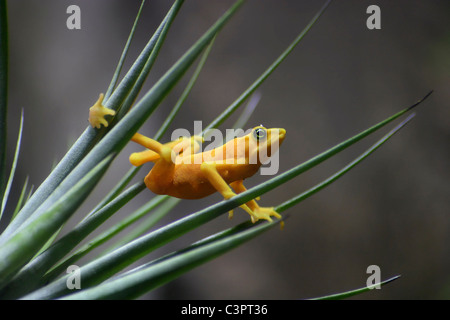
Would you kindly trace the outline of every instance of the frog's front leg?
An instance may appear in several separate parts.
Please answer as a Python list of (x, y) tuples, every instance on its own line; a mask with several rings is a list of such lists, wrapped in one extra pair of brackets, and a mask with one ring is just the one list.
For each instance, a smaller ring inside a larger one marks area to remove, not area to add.
[[(216, 164), (213, 162), (203, 162), (201, 165), (201, 169), (213, 187), (227, 200), (236, 195), (222, 177), (219, 173), (216, 168)], [(258, 219), (253, 215), (253, 211), (245, 204), (239, 206), (244, 209), (248, 213), (249, 213), (254, 223)], [(230, 220), (233, 216), (233, 212), (232, 209), (229, 213)]]
[[(271, 216), (275, 217), (279, 219), (283, 218), (281, 217), (279, 213), (275, 211), (273, 207), (260, 207), (254, 199), (250, 201), (245, 204), (251, 209), (253, 213), (252, 218), (255, 217), (255, 220), (264, 219), (270, 221), (272, 221)], [(239, 180), (231, 183), (230, 185), (238, 194), (247, 190), (243, 184), (243, 180)], [(280, 227), (283, 228), (284, 224), (283, 220), (280, 223)]]
[(109, 125), (107, 120), (105, 118), (106, 115), (110, 115), (113, 116), (117, 113), (115, 111), (104, 106), (103, 107), (103, 102), (104, 96), (102, 92), (99, 96), (99, 98), (95, 104), (89, 109), (89, 119), (88, 119), (92, 127), (94, 127), (99, 129), (103, 124), (106, 128)]

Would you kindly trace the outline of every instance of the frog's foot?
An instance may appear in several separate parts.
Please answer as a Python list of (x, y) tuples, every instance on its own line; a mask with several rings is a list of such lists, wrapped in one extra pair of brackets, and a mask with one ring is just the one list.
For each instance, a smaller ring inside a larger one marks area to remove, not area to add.
[[(251, 214), (250, 214), (252, 222), (254, 223), (260, 219), (265, 220), (272, 222), (272, 218), (270, 217), (274, 217), (278, 219), (281, 219), (282, 217), (279, 213), (275, 211), (273, 207), (261, 207), (257, 206), (259, 207), (253, 208), (253, 209)], [(283, 229), (284, 225), (284, 221), (280, 221), (280, 228)]]
[[(266, 220), (272, 223), (272, 217), (279, 219), (283, 218), (279, 213), (275, 211), (273, 207), (260, 207), (255, 200), (259, 200), (259, 197), (257, 197), (253, 200), (251, 200), (245, 204), (245, 208), (241, 206), (250, 216), (253, 223), (261, 219)], [(243, 180), (237, 180), (230, 184), (237, 193), (241, 193), (247, 190), (243, 184)], [(280, 220), (280, 226), (282, 230), (284, 222)]]
[(279, 219), (281, 219), (281, 215), (274, 210), (273, 207), (258, 207), (253, 209), (251, 216), (253, 222), (255, 222), (259, 220), (259, 219), (263, 219), (268, 221), (270, 222), (272, 221), (271, 216), (275, 217)]
[(98, 100), (97, 101), (89, 110), (89, 119), (88, 119), (90, 123), (93, 128), (97, 128), (99, 129), (103, 124), (106, 128), (109, 125), (107, 120), (105, 118), (106, 115), (111, 115), (111, 116), (115, 115), (115, 111), (111, 109), (104, 107), (102, 104), (104, 97), (105, 96), (101, 93)]
[[(256, 204), (250, 202), (239, 206), (249, 214), (253, 223), (254, 223), (261, 219), (266, 221), (272, 222), (272, 217), (280, 219), (283, 217), (271, 207), (260, 207)], [(232, 192), (228, 192), (230, 193), (223, 195), (226, 200), (236, 195)], [(233, 219), (233, 210), (230, 210), (228, 215), (229, 219)], [(283, 227), (283, 222), (281, 222), (281, 227)]]

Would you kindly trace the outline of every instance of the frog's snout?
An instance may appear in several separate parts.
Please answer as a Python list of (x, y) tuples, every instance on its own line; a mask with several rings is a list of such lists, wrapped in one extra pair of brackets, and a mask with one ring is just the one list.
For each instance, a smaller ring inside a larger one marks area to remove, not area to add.
[(286, 134), (286, 130), (281, 128), (278, 133), (279, 137), (280, 143), (284, 140)]

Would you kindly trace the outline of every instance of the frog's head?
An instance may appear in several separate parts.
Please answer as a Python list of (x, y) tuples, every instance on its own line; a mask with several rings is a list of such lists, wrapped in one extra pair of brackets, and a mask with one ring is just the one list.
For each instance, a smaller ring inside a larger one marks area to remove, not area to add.
[(257, 126), (248, 134), (249, 140), (249, 159), (251, 163), (255, 161), (259, 164), (267, 162), (270, 157), (277, 152), (280, 146), (284, 140), (286, 134), (286, 130), (281, 128), (274, 128), (268, 129), (262, 126)]
[(212, 150), (213, 157), (217, 159), (224, 159), (227, 163), (231, 164), (246, 165), (250, 164), (258, 167), (262, 164), (267, 163), (272, 155), (276, 153), (279, 147), (284, 140), (286, 132), (285, 129), (277, 128), (268, 129), (262, 126), (259, 126), (254, 128), (246, 135), (229, 140), (223, 147)]

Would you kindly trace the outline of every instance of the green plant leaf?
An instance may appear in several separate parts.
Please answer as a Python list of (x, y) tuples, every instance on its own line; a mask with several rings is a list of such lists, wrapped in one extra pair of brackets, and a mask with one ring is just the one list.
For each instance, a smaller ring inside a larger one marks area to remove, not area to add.
[(0, 199), (3, 199), (4, 192), (6, 187), (6, 167), (7, 133), (7, 104), (8, 82), (8, 34), (7, 9), (6, 0), (0, 0)]
[(17, 139), (15, 153), (10, 173), (6, 187), (4, 191), (3, 198), (1, 203), (0, 212), (0, 220), (2, 219), (3, 213), (5, 209), (9, 194), (12, 184), (18, 160), (22, 135), (23, 131), (23, 111), (22, 111), (20, 124), (18, 137)]
[(13, 220), (15, 216), (20, 209), (26, 201), (27, 199), (26, 194), (28, 186), (28, 177), (27, 177), (22, 188), (19, 198), (16, 204), (16, 207), (12, 215), (11, 220)]
[(133, 25), (126, 43), (123, 50), (122, 54), (120, 58), (112, 79), (108, 88), (104, 96), (104, 100), (107, 101), (116, 86), (120, 74), (126, 57), (132, 40), (143, 8), (146, 0), (142, 0), (142, 1)]
[[(108, 128), (108, 130), (128, 112), (134, 102), (140, 91), (158, 55), (169, 29), (184, 1), (185, 0), (176, 0), (166, 17), (161, 27), (153, 37), (156, 40), (148, 57), (144, 62), (137, 78), (124, 76), (125, 83), (117, 88), (121, 90), (115, 90), (110, 100), (114, 101), (117, 95), (119, 98), (120, 104), (114, 102), (110, 104), (107, 100), (106, 106), (111, 105), (111, 108), (118, 111), (112, 122)], [(135, 64), (142, 64), (138, 58)], [(134, 79), (133, 82), (128, 80)]]
[(99, 163), (81, 179), (68, 190), (63, 195), (41, 214), (39, 218), (24, 224), (22, 228), (0, 247), (0, 287), (3, 287), (12, 276), (34, 256), (47, 241), (61, 226), (81, 203), (100, 178), (110, 163), (113, 157), (109, 156)]
[(311, 299), (312, 300), (332, 300), (345, 299), (374, 289), (392, 282), (400, 278), (400, 275), (398, 275), (393, 277), (379, 283), (368, 286), (361, 288), (344, 292), (325, 296)]

